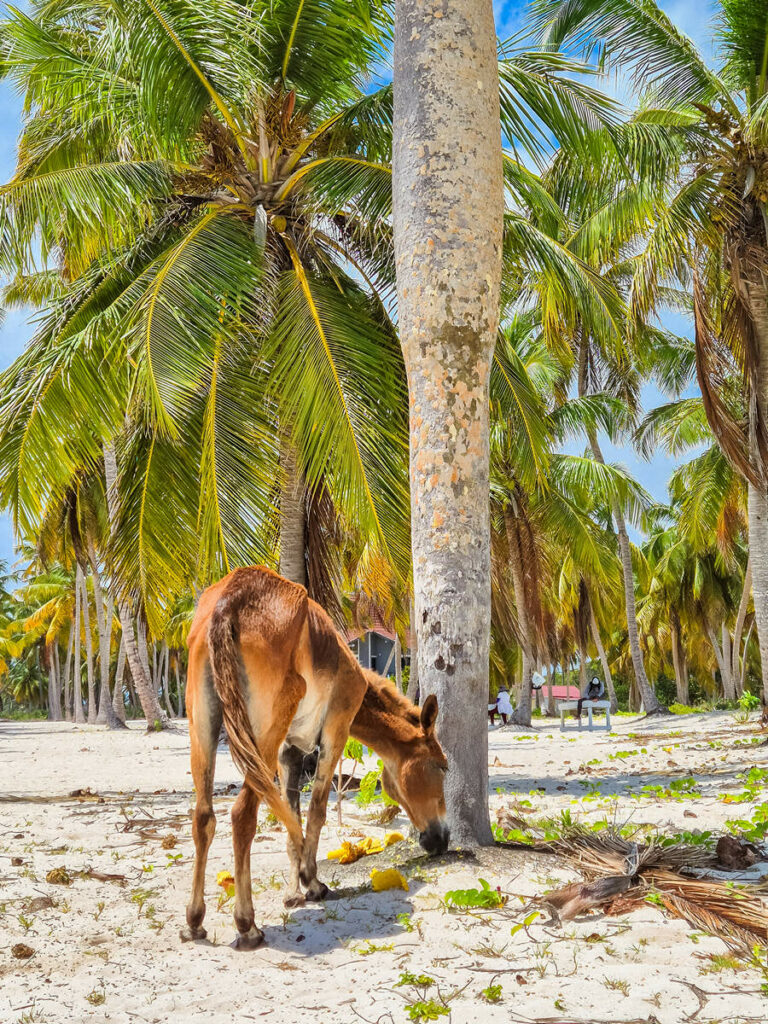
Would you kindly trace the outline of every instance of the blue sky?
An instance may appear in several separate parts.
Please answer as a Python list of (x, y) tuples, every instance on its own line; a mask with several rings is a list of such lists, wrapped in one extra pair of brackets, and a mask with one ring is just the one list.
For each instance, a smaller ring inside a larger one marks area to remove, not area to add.
[[(680, 29), (688, 34), (706, 55), (711, 55), (712, 23), (717, 4), (701, 0), (661, 0), (660, 4)], [(657, 500), (666, 500), (666, 483), (676, 463), (659, 452), (648, 464), (632, 450), (605, 444), (605, 454), (610, 460), (622, 462)], [(12, 174), (15, 161), (15, 146), (21, 120), (21, 101), (6, 82), (0, 82), (0, 180), (7, 181)], [(5, 322), (0, 328), (0, 369), (6, 367), (23, 349), (31, 333), (27, 313), (12, 311), (7, 314)], [(517, 0), (494, 0), (498, 33), (502, 38), (520, 29), (525, 5)], [(0, 561), (12, 562), (14, 558), (12, 525), (7, 516), (0, 515)], [(645, 408), (650, 408), (664, 400), (655, 387), (645, 386), (642, 396)], [(678, 318), (670, 326), (679, 333), (689, 333), (688, 325)]]

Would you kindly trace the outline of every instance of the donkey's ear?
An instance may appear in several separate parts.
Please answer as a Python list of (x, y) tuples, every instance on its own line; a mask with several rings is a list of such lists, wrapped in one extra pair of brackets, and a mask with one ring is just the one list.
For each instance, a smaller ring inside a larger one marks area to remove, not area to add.
[(435, 694), (430, 694), (425, 700), (421, 710), (420, 719), (423, 730), (426, 736), (434, 732), (434, 727), (438, 711), (438, 703)]

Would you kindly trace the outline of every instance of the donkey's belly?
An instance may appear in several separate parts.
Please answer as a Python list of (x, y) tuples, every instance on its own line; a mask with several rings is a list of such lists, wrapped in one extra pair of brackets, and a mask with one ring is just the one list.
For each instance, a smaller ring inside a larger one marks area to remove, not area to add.
[(326, 716), (327, 706), (324, 696), (316, 691), (309, 690), (299, 705), (289, 728), (285, 742), (300, 749), (306, 753), (312, 752), (319, 743), (322, 729)]

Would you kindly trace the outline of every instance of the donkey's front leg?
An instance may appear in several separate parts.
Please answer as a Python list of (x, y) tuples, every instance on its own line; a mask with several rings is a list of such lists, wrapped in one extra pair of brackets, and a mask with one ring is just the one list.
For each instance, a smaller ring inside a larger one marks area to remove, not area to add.
[(328, 799), (335, 769), (342, 754), (347, 736), (346, 722), (345, 727), (330, 734), (324, 734), (321, 739), (317, 770), (311, 796), (306, 826), (304, 847), (301, 861), (300, 878), (306, 889), (306, 897), (311, 900), (323, 900), (329, 893), (328, 887), (318, 880), (316, 857), (320, 834), (326, 819), (326, 812)]

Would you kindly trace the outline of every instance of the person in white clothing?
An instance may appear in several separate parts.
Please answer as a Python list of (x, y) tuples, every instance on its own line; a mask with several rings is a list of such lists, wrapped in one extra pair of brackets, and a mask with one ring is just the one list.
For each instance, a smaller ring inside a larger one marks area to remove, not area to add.
[(500, 716), (504, 725), (507, 725), (508, 716), (512, 716), (513, 708), (508, 690), (503, 686), (498, 693), (496, 704), (496, 709)]

